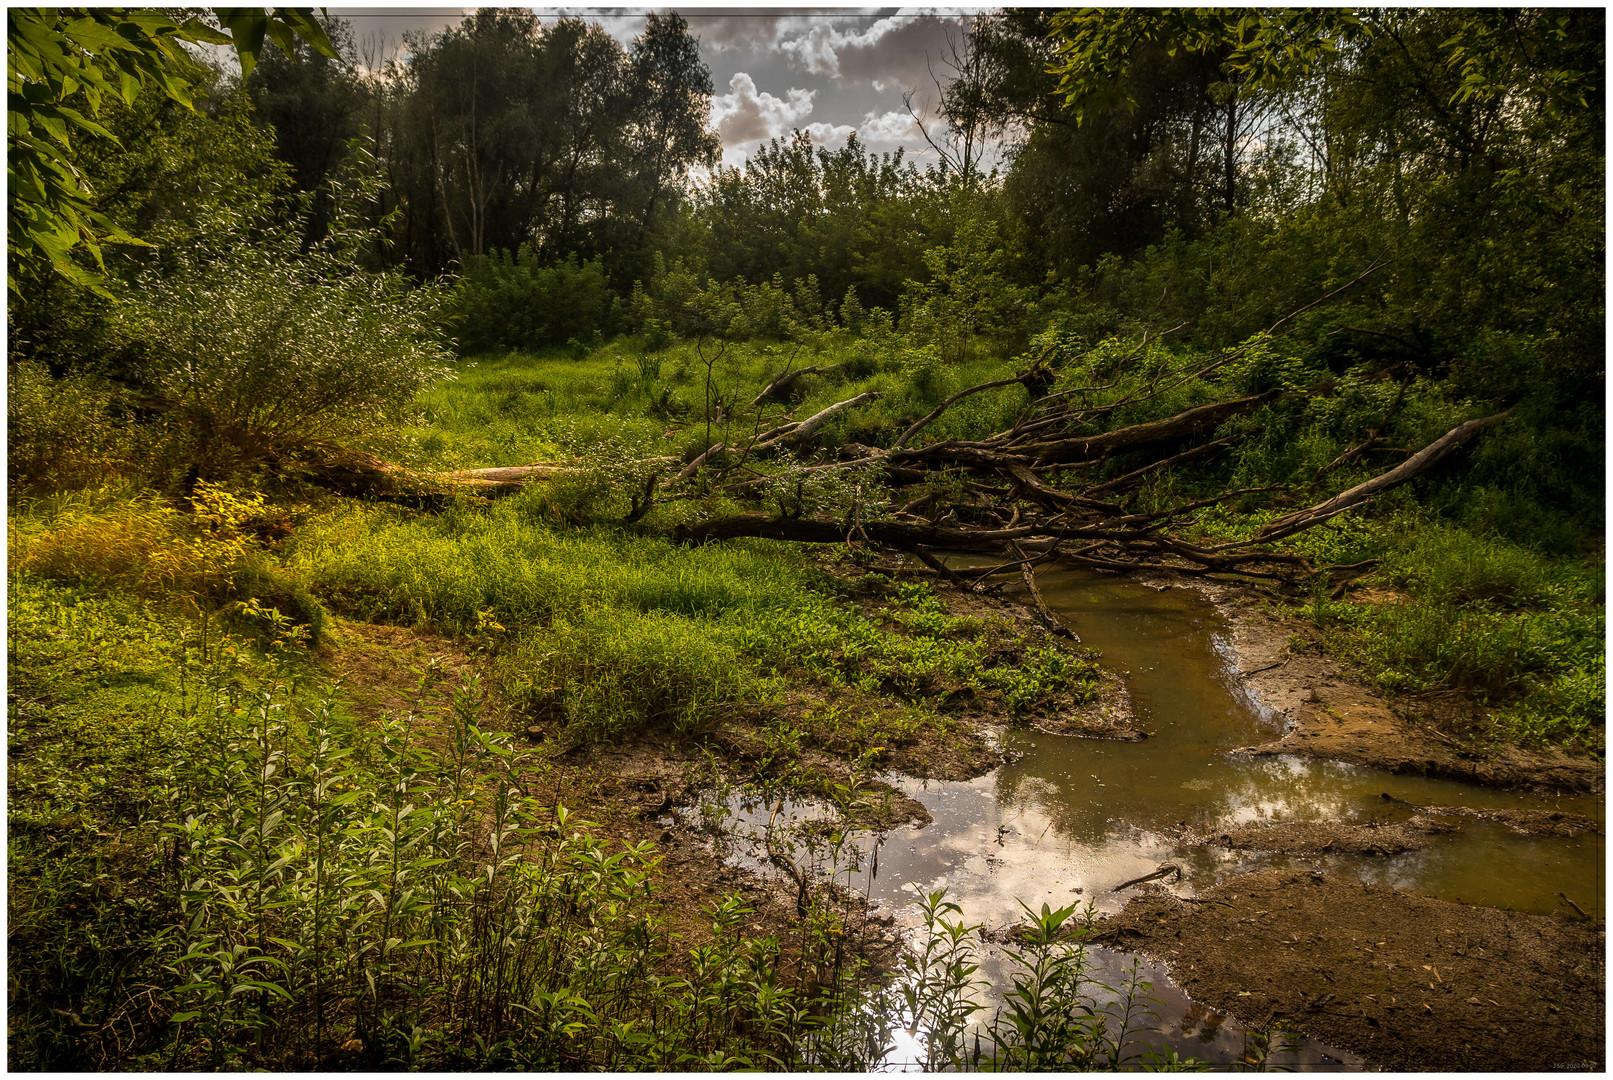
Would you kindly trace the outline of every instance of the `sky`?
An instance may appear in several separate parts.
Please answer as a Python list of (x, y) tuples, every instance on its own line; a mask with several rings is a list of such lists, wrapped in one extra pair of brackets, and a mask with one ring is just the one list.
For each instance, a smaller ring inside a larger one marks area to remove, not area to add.
[[(854, 129), (867, 148), (880, 153), (902, 148), (922, 165), (936, 159), (903, 101), (906, 91), (926, 124), (933, 124), (938, 95), (932, 73), (944, 76), (951, 43), (962, 41), (966, 9), (758, 9), (674, 8), (686, 19), (713, 77), (712, 123), (723, 139), (722, 163), (737, 166), (769, 139), (803, 129), (818, 144), (837, 148)], [(351, 21), (362, 62), (366, 51), (382, 59), (400, 46), (405, 31), (433, 31), (458, 23), (469, 8), (332, 7), (328, 13)], [(542, 21), (576, 16), (597, 23), (626, 46), (643, 28), (645, 8), (533, 8)]]

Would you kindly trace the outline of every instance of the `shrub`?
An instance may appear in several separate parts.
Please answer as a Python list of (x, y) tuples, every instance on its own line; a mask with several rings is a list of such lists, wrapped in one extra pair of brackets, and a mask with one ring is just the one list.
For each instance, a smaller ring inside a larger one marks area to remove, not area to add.
[(712, 722), (722, 707), (755, 694), (761, 682), (717, 627), (703, 620), (662, 613), (603, 609), (570, 621), (557, 621), (548, 631), (535, 633), (522, 640), (506, 661), (518, 694), (529, 708), (559, 720), (576, 739), (603, 742), (640, 728), (688, 732)]
[(498, 251), (473, 263), (460, 277), (448, 305), (444, 324), (457, 339), (461, 353), (472, 354), (499, 348), (535, 349), (616, 332), (619, 304), (610, 287), (600, 259), (578, 263), (574, 258), (544, 267), (531, 247), (523, 246), (518, 252)]
[(197, 484), (191, 516), (161, 502), (134, 499), (97, 507), (94, 495), (74, 497), (49, 517), (26, 517), (15, 521), (7, 542), (11, 566), (17, 571), (59, 583), (127, 591), (140, 599), (178, 600), (201, 611), (224, 610), (236, 625), (264, 643), (291, 635), (319, 645), (326, 622), (325, 613), (297, 574), (276, 565), (259, 543), (255, 530), (274, 520), (261, 495), (239, 496), (204, 481)]
[(118, 397), (116, 389), (90, 375), (72, 375), (54, 380), (40, 363), (26, 360), (8, 366), (8, 468), (12, 485), (60, 488), (89, 486), (101, 482), (129, 460), (129, 439), (112, 421), (111, 411)]
[(316, 251), (299, 258), (288, 238), (274, 237), (257, 243), (235, 242), (214, 253), (183, 257), (169, 276), (146, 275), (131, 292), (124, 316), (134, 337), (143, 343), (146, 375), (152, 386), (176, 403), (195, 429), (192, 459), (206, 476), (324, 441), (348, 443), (381, 436), (406, 417), (418, 392), (450, 373), (435, 326), (436, 299), (430, 290), (409, 289), (401, 275), (362, 273), (339, 255)]

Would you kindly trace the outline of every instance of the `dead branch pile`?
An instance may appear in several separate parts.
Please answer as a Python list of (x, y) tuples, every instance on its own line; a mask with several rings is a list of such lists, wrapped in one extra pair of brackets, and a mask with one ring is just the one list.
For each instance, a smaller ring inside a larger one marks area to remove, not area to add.
[[(724, 411), (721, 432), (707, 425), (706, 450), (688, 462), (667, 458), (641, 462), (629, 520), (637, 520), (656, 502), (718, 494), (742, 501), (842, 475), (876, 485), (880, 494), (833, 516), (780, 509), (735, 514), (679, 527), (673, 535), (691, 543), (745, 536), (817, 543), (861, 543), (911, 553), (938, 574), (960, 582), (1053, 559), (1111, 571), (1153, 570), (1294, 582), (1324, 574), (1345, 581), (1360, 567), (1318, 567), (1300, 555), (1274, 550), (1271, 544), (1328, 520), (1426, 472), (1512, 410), (1465, 422), (1370, 481), (1272, 520), (1246, 538), (1217, 544), (1191, 539), (1196, 514), (1220, 502), (1259, 495), (1286, 509), (1300, 500), (1284, 485), (1226, 490), (1207, 498), (1164, 500), (1156, 492), (1148, 509), (1139, 509), (1138, 489), (1172, 466), (1212, 459), (1254, 431), (1216, 435), (1228, 421), (1248, 416), (1283, 395), (1318, 391), (1288, 388), (1198, 405), (1159, 419), (1104, 429), (1117, 412), (1142, 406), (1231, 364), (1260, 343), (1260, 338), (1202, 364), (1162, 365), (1144, 381), (1134, 374), (1149, 345), (1147, 336), (1115, 365), (1107, 383), (1057, 390), (1047, 351), (1022, 372), (956, 393), (905, 429), (886, 449), (849, 443), (834, 458), (788, 457), (783, 470), (763, 468), (763, 459), (785, 453), (810, 455), (813, 440), (830, 421), (877, 398), (871, 391), (834, 403), (800, 420), (767, 421), (766, 404), (783, 396), (795, 378), (825, 369), (802, 368), (775, 379), (751, 404), (751, 418)], [(1029, 402), (1010, 426), (983, 439), (921, 441), (926, 430), (966, 397), (1024, 386)], [(563, 475), (569, 467), (551, 464), (444, 474), (430, 479), (439, 489), (499, 496), (533, 480)], [(986, 570), (956, 571), (935, 557), (940, 552), (1000, 553), (1004, 561)], [(1364, 452), (1378, 437), (1404, 396), (1404, 390), (1367, 442), (1316, 473), (1312, 487), (1333, 467)], [(1127, 469), (1120, 475), (1101, 480), (1104, 465), (1119, 458)], [(1116, 398), (1122, 374), (1136, 385)], [(749, 436), (733, 434), (742, 424), (752, 427)], [(344, 487), (362, 487), (344, 472)]]

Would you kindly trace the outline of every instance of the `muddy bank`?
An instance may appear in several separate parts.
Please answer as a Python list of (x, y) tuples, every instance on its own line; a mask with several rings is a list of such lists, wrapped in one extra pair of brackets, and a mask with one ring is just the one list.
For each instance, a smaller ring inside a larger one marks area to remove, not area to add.
[(1422, 849), (1428, 837), (1454, 831), (1454, 825), (1420, 817), (1404, 822), (1353, 825), (1323, 822), (1298, 822), (1246, 825), (1206, 839), (1206, 843), (1234, 850), (1248, 850), (1290, 855), (1346, 854), (1374, 856), (1393, 856)]
[(1599, 1070), (1605, 1065), (1605, 932), (1588, 924), (1432, 900), (1378, 887), (1339, 883), (1308, 873), (1280, 871), (1235, 877), (1186, 902), (1156, 889), (1134, 899), (1099, 931), (1102, 943), (1137, 951), (1169, 963), (1174, 980), (1195, 999), (1229, 1011), (1250, 1024), (1285, 1019), (1305, 1034), (1362, 1055), (1374, 1065), (1392, 1069), (1517, 1071), (1562, 1069)]
[(1231, 849), (1294, 855), (1346, 854), (1392, 856), (1423, 849), (1428, 839), (1457, 831), (1465, 821), (1495, 822), (1523, 836), (1573, 838), (1586, 835), (1601, 835), (1601, 824), (1588, 817), (1563, 811), (1445, 806), (1420, 806), (1382, 795), (1388, 814), (1409, 813), (1410, 817), (1392, 817), (1355, 824), (1327, 821), (1303, 821), (1248, 824), (1212, 835), (1194, 838), (1197, 842)]
[(1238, 586), (1202, 580), (1187, 582), (1156, 580), (1145, 582), (1155, 588), (1194, 588), (1213, 600), (1232, 627), (1240, 674), (1260, 703), (1289, 725), (1280, 739), (1242, 748), (1239, 752), (1259, 756), (1294, 754), (1340, 761), (1396, 773), (1450, 778), (1500, 788), (1570, 793), (1592, 793), (1604, 790), (1606, 768), (1596, 761), (1559, 752), (1533, 753), (1509, 746), (1470, 747), (1460, 745), (1346, 673), (1337, 660), (1322, 653), (1316, 629), (1304, 620), (1273, 615), (1266, 604)]

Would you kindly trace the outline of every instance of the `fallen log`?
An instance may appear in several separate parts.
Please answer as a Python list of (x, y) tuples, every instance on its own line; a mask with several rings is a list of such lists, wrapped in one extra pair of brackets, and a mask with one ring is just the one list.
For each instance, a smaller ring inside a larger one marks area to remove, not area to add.
[(1515, 406), (1501, 413), (1465, 422), (1428, 445), (1397, 467), (1322, 502), (1293, 513), (1269, 523), (1260, 529), (1251, 542), (1264, 543), (1281, 539), (1328, 520), (1377, 495), (1421, 475), (1484, 429), (1511, 417), (1516, 410)]
[(787, 398), (799, 380), (810, 375), (827, 373), (843, 366), (838, 364), (814, 365), (786, 372), (771, 380), (750, 403), (750, 407), (756, 407), (771, 400), (783, 400)]
[(1178, 440), (1210, 430), (1230, 418), (1251, 412), (1282, 393), (1279, 387), (1257, 395), (1195, 407), (1161, 420), (1129, 426), (1094, 436), (1048, 440), (1015, 447), (1017, 454), (1034, 457), (1039, 465), (1092, 459), (1097, 457)]
[(1039, 589), (1032, 566), (1033, 560), (1026, 556), (1021, 546), (1017, 543), (1011, 546), (1022, 559), (1020, 566), (1023, 579), (1038, 615), (1046, 628), (1056, 635), (1078, 641), (1076, 634), (1056, 618), (1047, 605)]
[(444, 482), (453, 490), (494, 498), (520, 491), (529, 482), (535, 480), (549, 480), (576, 469), (551, 463), (541, 463), (522, 466), (484, 468), (426, 475), (427, 480), (434, 479)]
[(853, 398), (835, 403), (802, 421), (781, 426), (765, 434), (750, 449), (750, 453), (755, 454), (779, 448), (799, 446), (810, 438), (834, 417), (845, 411), (873, 401), (881, 396), (879, 391), (868, 391)]

